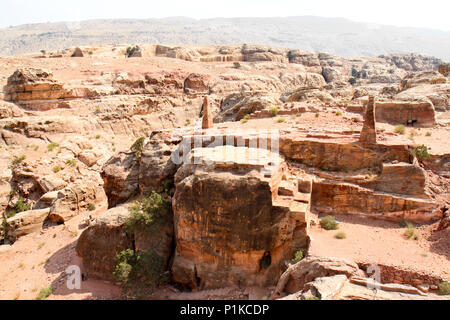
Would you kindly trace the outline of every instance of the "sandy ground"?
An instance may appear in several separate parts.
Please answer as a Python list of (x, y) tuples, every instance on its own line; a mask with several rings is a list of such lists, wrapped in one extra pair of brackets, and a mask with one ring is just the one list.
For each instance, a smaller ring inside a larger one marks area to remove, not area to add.
[[(311, 227), (310, 233), (312, 240), (310, 252), (313, 255), (344, 258), (357, 262), (389, 265), (401, 267), (402, 269), (423, 272), (427, 274), (439, 276), (445, 279), (450, 279), (450, 230), (445, 230), (438, 232), (432, 232), (437, 225), (424, 225), (416, 228), (420, 235), (419, 240), (409, 240), (404, 236), (405, 228), (396, 223), (349, 215), (336, 215), (336, 219), (340, 221), (339, 230), (325, 230), (318, 226)], [(346, 239), (335, 239), (336, 232), (342, 232), (346, 233)]]
[(65, 272), (66, 268), (71, 265), (81, 266), (80, 259), (76, 256), (75, 248), (78, 237), (86, 227), (82, 222), (87, 216), (81, 215), (70, 220), (63, 225), (51, 227), (45, 230), (22, 237), (12, 246), (0, 246), (0, 299), (34, 299), (42, 288), (52, 286), (53, 294), (47, 299), (68, 299), (72, 300), (89, 299), (120, 299), (120, 290), (110, 283), (101, 280), (89, 279), (81, 282), (81, 290), (67, 290)]

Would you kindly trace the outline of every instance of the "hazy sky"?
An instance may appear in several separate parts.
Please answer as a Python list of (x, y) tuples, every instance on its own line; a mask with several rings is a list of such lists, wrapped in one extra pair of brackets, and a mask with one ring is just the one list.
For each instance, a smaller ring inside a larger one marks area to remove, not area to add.
[(194, 18), (233, 17), (272, 17), (312, 15), (330, 17), (344, 17), (356, 21), (400, 26), (423, 27), (450, 31), (450, 19), (448, 15), (450, 7), (448, 0), (375, 0), (370, 1), (362, 0), (236, 0), (144, 0), (73, 0), (69, 1), (57, 0), (1, 0), (2, 7), (0, 11), (0, 27), (30, 23), (65, 21), (71, 21), (102, 18), (160, 18), (174, 16), (186, 16)]

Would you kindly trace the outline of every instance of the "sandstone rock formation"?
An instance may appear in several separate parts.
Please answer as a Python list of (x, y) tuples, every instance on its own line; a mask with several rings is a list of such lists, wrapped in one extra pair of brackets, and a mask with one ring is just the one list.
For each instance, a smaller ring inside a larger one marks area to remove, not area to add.
[(277, 193), (279, 183), (285, 170), (285, 163), (277, 156), (265, 150), (226, 146), (213, 148), (193, 149), (187, 161), (178, 171), (175, 177), (176, 190), (173, 201), (176, 246), (172, 270), (173, 280), (191, 288), (217, 288), (227, 285), (267, 285), (274, 284), (281, 271), (285, 261), (292, 258), (296, 250), (307, 250), (309, 240), (306, 231), (306, 207), (290, 198), (279, 197)]
[(364, 124), (360, 136), (360, 142), (363, 144), (377, 144), (376, 122), (375, 117), (376, 112), (375, 97), (370, 95), (368, 101), (366, 108), (364, 118)]
[(53, 79), (53, 75), (50, 71), (38, 69), (27, 68), (25, 69), (18, 69), (14, 74), (9, 77), (5, 90), (5, 100), (14, 102), (25, 108), (33, 110), (46, 110), (58, 107), (59, 103), (58, 100), (61, 99), (73, 98), (72, 94), (68, 90), (64, 89), (63, 84)]
[(393, 124), (399, 124), (423, 127), (431, 127), (436, 123), (435, 116), (435, 109), (432, 103), (428, 101), (419, 102), (411, 101), (377, 101), (376, 116), (377, 121), (390, 123)]
[(213, 127), (213, 118), (211, 114), (210, 105), (207, 95), (204, 98), (202, 110), (203, 114), (202, 121), (202, 129), (208, 129)]
[(76, 47), (71, 56), (72, 57), (84, 57), (83, 51), (78, 47)]

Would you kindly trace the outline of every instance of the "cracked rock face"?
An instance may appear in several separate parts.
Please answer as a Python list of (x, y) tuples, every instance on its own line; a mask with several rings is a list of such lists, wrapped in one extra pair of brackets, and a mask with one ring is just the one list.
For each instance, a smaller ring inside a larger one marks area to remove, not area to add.
[(305, 250), (309, 241), (303, 215), (290, 209), (289, 202), (283, 203), (277, 199), (278, 185), (285, 170), (285, 162), (269, 151), (237, 147), (226, 146), (213, 148), (193, 149), (190, 154), (188, 162), (181, 167), (175, 176), (176, 191), (173, 200), (176, 249), (172, 268), (173, 279), (177, 282), (194, 289), (209, 288), (218, 288), (228, 285), (273, 285), (281, 273), (285, 260), (292, 258), (296, 250)]

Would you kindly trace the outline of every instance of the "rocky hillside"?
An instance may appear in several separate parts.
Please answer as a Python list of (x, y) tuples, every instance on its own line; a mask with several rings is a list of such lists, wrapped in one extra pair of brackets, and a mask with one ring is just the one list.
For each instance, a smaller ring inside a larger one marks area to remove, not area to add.
[(406, 53), (410, 52), (432, 55), (446, 60), (450, 60), (450, 32), (424, 29), (406, 28), (360, 23), (340, 18), (305, 17), (271, 18), (224, 18), (197, 20), (186, 18), (175, 18), (140, 20), (95, 20), (76, 22), (23, 25), (0, 30), (0, 54), (5, 55), (54, 50), (59, 50), (74, 46), (98, 44), (135, 43), (196, 44), (220, 44), (257, 43), (312, 51), (327, 52), (344, 56), (372, 56), (389, 53)]
[[(277, 299), (438, 299), (439, 285), (448, 279), (450, 183), (450, 66), (431, 56), (412, 54), (387, 54), (376, 57), (347, 58), (336, 55), (276, 47), (244, 44), (208, 46), (124, 45), (99, 45), (1, 58), (0, 83), (0, 208), (2, 215), (0, 230), (0, 298), (34, 298), (38, 287), (52, 288), (52, 299), (107, 298), (128, 297), (198, 299), (206, 298)], [(70, 291), (65, 285), (68, 265), (80, 266), (83, 276), (82, 291)], [(373, 264), (381, 270), (376, 293), (366, 287)]]

